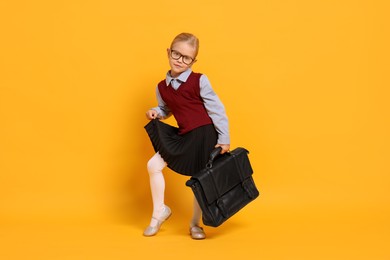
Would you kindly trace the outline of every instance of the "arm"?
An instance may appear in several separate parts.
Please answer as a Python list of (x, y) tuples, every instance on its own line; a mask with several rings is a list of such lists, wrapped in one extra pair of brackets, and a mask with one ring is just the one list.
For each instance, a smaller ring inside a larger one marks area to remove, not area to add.
[(171, 114), (171, 112), (169, 108), (163, 100), (158, 89), (158, 87), (156, 87), (156, 97), (158, 102), (158, 106), (151, 109), (146, 112), (146, 117), (149, 119), (156, 119), (154, 118), (164, 119), (168, 118)]
[(200, 79), (200, 94), (203, 100), (206, 109), (208, 114), (212, 120), (216, 130), (218, 134), (218, 138), (216, 147), (222, 147), (222, 153), (229, 151), (230, 145), (230, 138), (228, 120), (225, 110), (224, 106), (212, 88), (207, 76), (202, 75)]

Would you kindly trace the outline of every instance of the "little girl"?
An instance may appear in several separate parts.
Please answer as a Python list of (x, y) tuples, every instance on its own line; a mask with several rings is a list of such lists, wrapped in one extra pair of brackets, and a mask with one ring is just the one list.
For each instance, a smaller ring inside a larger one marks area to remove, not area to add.
[[(151, 120), (145, 127), (156, 153), (147, 163), (153, 204), (153, 212), (150, 224), (144, 231), (144, 236), (152, 236), (158, 233), (161, 226), (171, 215), (171, 209), (164, 202), (165, 181), (162, 172), (165, 166), (180, 174), (191, 176), (204, 168), (211, 152), (216, 147), (222, 147), (221, 153), (227, 152), (230, 147), (230, 141), (228, 121), (223, 104), (213, 90), (207, 77), (190, 69), (196, 61), (199, 47), (199, 39), (191, 33), (181, 33), (175, 37), (167, 51), (170, 69), (163, 80), (157, 85), (156, 92), (158, 106), (147, 111), (145, 116)], [(195, 198), (193, 204), (194, 211), (190, 224), (190, 234), (193, 239), (204, 239), (206, 236), (203, 229), (199, 224), (201, 217), (201, 210)], [(178, 124), (178, 128), (163, 123), (159, 121), (170, 116), (174, 116)]]

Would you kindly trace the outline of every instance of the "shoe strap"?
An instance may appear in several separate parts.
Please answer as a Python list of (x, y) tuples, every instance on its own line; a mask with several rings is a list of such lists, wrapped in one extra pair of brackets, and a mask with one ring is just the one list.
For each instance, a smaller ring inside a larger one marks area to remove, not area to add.
[[(152, 216), (152, 219), (154, 219), (160, 222), (164, 222), (166, 219), (165, 217), (163, 220), (162, 216), (160, 217), (158, 217)], [(162, 215), (164, 215), (168, 209), (166, 208), (165, 207)]]
[(190, 228), (190, 231), (193, 232), (204, 232), (203, 228), (199, 226), (194, 226)]

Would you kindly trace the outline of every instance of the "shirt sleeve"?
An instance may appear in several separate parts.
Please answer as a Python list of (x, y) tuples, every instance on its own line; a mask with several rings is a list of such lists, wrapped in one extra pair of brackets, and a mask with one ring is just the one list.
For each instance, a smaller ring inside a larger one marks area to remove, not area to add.
[(230, 144), (230, 140), (228, 120), (225, 110), (224, 106), (212, 88), (211, 84), (206, 75), (202, 75), (200, 79), (200, 94), (203, 100), (206, 109), (208, 114), (212, 120), (218, 134), (218, 144)]
[(158, 115), (158, 118), (163, 119), (165, 119), (171, 116), (171, 111), (162, 98), (158, 88), (158, 85), (156, 88), (156, 97), (158, 102), (158, 106), (153, 108), (152, 109), (157, 111)]

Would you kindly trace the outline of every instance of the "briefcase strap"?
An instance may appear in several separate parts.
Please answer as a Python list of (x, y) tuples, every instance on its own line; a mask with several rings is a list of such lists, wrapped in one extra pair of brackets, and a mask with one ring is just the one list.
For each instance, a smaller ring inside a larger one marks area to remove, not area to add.
[(236, 155), (232, 154), (233, 158), (233, 160), (235, 163), (236, 167), (238, 171), (238, 174), (240, 178), (241, 182), (243, 182), (245, 178), (244, 177), (242, 172), (241, 169), (240, 165), (238, 163), (238, 159), (237, 161)]

